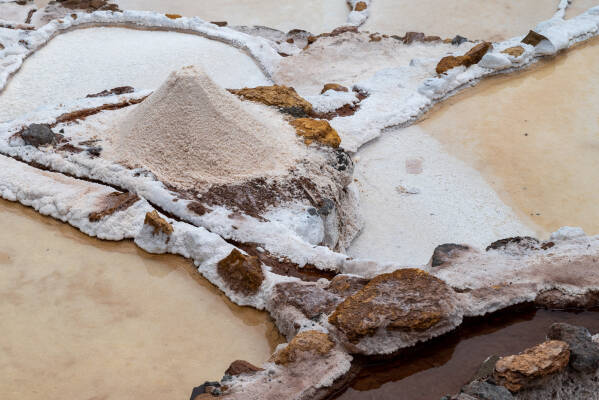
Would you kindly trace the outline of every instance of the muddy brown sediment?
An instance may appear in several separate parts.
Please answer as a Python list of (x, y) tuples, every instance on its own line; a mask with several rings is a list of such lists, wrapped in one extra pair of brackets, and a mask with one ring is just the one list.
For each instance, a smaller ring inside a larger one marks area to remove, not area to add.
[(128, 192), (113, 192), (104, 198), (101, 205), (102, 209), (99, 211), (93, 212), (89, 214), (88, 218), (90, 222), (98, 222), (103, 218), (119, 211), (125, 210), (141, 199), (135, 194)]

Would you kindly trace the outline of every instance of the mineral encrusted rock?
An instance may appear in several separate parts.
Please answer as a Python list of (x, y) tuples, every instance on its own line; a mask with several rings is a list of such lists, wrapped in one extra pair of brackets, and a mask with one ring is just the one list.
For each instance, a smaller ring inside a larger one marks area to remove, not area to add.
[(168, 236), (173, 233), (173, 226), (160, 216), (156, 210), (151, 211), (153, 212), (148, 212), (145, 217), (144, 224), (153, 227), (153, 234), (158, 234), (162, 233)]
[(319, 120), (308, 118), (299, 118), (289, 122), (295, 128), (298, 135), (304, 137), (304, 142), (308, 145), (316, 141), (322, 144), (335, 148), (339, 147), (341, 140), (338, 134), (330, 125), (328, 121), (324, 120)]
[(354, 10), (359, 12), (363, 11), (367, 9), (367, 5), (365, 2), (361, 1), (360, 1), (355, 4)]
[(389, 353), (414, 343), (448, 331), (461, 323), (461, 311), (458, 306), (455, 294), (444, 282), (421, 270), (409, 268), (396, 270), (392, 273), (379, 275), (354, 294), (346, 298), (329, 317), (329, 323), (338, 329), (344, 338), (345, 345), (351, 352), (372, 354), (377, 353)]
[(241, 360), (236, 360), (231, 363), (229, 367), (225, 372), (225, 375), (235, 376), (243, 374), (252, 374), (256, 372), (263, 371), (263, 369), (256, 366), (252, 364), (247, 361)]
[(340, 92), (348, 92), (349, 90), (348, 88), (342, 85), (335, 83), (328, 83), (326, 84), (325, 84), (321, 92), (321, 94), (323, 94), (329, 90), (332, 90)]
[(517, 57), (516, 58), (520, 56), (524, 53), (524, 48), (521, 46), (515, 46), (503, 50), (501, 53), (507, 54), (513, 57)]
[(108, 195), (102, 200), (100, 205), (101, 209), (98, 211), (90, 213), (88, 217), (90, 222), (95, 222), (99, 221), (104, 217), (111, 215), (119, 211), (127, 209), (140, 199), (137, 195), (129, 192), (113, 192)]
[(21, 135), (26, 144), (31, 145), (36, 147), (56, 143), (55, 135), (48, 124), (32, 124), (22, 131)]
[(563, 341), (569, 345), (570, 353), (570, 365), (575, 371), (589, 373), (596, 371), (599, 367), (599, 345), (593, 341), (590, 333), (585, 327), (575, 326), (565, 323), (554, 323), (550, 328), (547, 337), (551, 339)]
[(448, 243), (437, 246), (434, 251), (431, 261), (431, 267), (437, 267), (441, 266), (447, 262), (450, 262), (452, 258), (457, 257), (461, 252), (466, 251), (470, 249), (468, 246), (457, 244)]
[(277, 364), (285, 365), (310, 358), (326, 356), (335, 346), (334, 342), (331, 340), (327, 334), (319, 331), (310, 330), (301, 332), (292, 339), (285, 348), (282, 349), (273, 355), (272, 359)]
[(492, 48), (492, 44), (488, 42), (484, 42), (475, 46), (470, 50), (462, 56), (448, 56), (441, 59), (438, 64), (436, 68), (436, 73), (440, 74), (444, 73), (451, 69), (459, 66), (463, 66), (468, 67), (472, 65), (477, 64), (488, 51)]
[(528, 45), (536, 46), (542, 41), (547, 39), (546, 37), (534, 31), (530, 30), (528, 34), (523, 38), (521, 42), (525, 44), (530, 44)]
[(218, 262), (217, 267), (217, 271), (219, 275), (234, 292), (240, 293), (246, 296), (255, 295), (258, 291), (264, 279), (264, 275), (260, 261), (257, 257), (242, 254), (239, 250), (233, 249), (227, 257)]
[(295, 116), (304, 116), (312, 113), (312, 105), (307, 101), (297, 94), (294, 88), (285, 86), (273, 85), (275, 86), (261, 86), (253, 88), (233, 89), (229, 89), (230, 92), (246, 100), (263, 103), (263, 104), (277, 107), (285, 112)]
[(486, 382), (474, 381), (467, 385), (462, 388), (462, 392), (476, 399), (491, 400), (511, 400), (514, 398), (508, 389), (502, 386), (497, 386)]
[(570, 353), (569, 347), (567, 343), (559, 340), (550, 340), (526, 350), (522, 354), (509, 356), (501, 358), (496, 364), (494, 377), (495, 381), (504, 386), (512, 392), (517, 392), (523, 389), (533, 387), (543, 383), (546, 378), (553, 374), (563, 371), (567, 366), (569, 361)]

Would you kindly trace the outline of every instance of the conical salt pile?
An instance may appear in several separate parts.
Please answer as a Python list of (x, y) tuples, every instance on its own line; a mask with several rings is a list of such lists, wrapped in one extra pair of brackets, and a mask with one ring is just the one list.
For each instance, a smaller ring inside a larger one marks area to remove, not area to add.
[(142, 103), (127, 114), (117, 125), (118, 135), (116, 150), (121, 160), (147, 167), (162, 181), (185, 186), (193, 186), (204, 183), (232, 183), (244, 179), (261, 176), (270, 176), (283, 173), (299, 158), (303, 157), (305, 151), (292, 129), (276, 111), (241, 101), (217, 85), (202, 71), (193, 67), (186, 67), (181, 70), (172, 73), (164, 84)]

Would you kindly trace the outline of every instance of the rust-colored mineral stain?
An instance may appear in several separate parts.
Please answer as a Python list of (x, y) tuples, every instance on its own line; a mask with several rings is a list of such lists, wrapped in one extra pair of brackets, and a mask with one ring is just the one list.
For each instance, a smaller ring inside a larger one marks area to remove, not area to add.
[(543, 237), (563, 226), (580, 226), (590, 235), (599, 234), (599, 186), (593, 183), (599, 180), (599, 75), (595, 72), (599, 63), (599, 39), (592, 39), (586, 44), (581, 45), (521, 73), (491, 78), (443, 103), (419, 125), (440, 141), (448, 151), (476, 168), (504, 201), (509, 205)]
[(516, 354), (545, 341), (548, 330), (552, 323), (559, 322), (585, 326), (594, 334), (599, 332), (599, 312), (589, 312), (578, 313), (559, 311), (536, 310), (528, 308), (521, 310), (507, 310), (480, 319), (468, 320), (454, 332), (418, 346), (416, 351), (409, 351), (386, 362), (361, 361), (362, 370), (350, 385), (349, 389), (336, 399), (341, 400), (425, 400), (438, 399), (447, 394), (454, 394), (473, 377), (484, 360), (490, 355), (505, 356)]
[(0, 297), (0, 320), (3, 324), (0, 339), (0, 397), (26, 400), (44, 398), (87, 399), (116, 399), (143, 398), (180, 399), (189, 397), (189, 389), (207, 380), (218, 380), (233, 360), (243, 359), (260, 367), (282, 340), (266, 313), (235, 305), (198, 274), (191, 262), (180, 257), (147, 254), (130, 242), (106, 242), (88, 237), (71, 227), (16, 204), (0, 200)]

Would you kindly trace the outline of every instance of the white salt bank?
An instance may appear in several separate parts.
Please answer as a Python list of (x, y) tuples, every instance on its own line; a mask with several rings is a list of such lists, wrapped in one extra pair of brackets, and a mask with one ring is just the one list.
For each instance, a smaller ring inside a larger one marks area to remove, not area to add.
[(231, 25), (262, 25), (287, 32), (292, 29), (303, 29), (316, 34), (329, 31), (346, 23), (349, 10), (346, 0), (242, 0), (221, 0), (217, 1), (207, 0), (181, 0), (174, 2), (170, 0), (116, 0), (119, 7), (124, 10), (138, 10), (155, 11), (163, 13), (175, 13), (190, 17), (197, 16), (207, 21), (226, 21)]
[(559, 0), (498, 0), (494, 1), (466, 0), (441, 1), (437, 0), (375, 0), (370, 7), (370, 17), (362, 28), (368, 31), (402, 35), (408, 31), (423, 32), (428, 35), (436, 35), (446, 38), (451, 38), (458, 34), (474, 40), (487, 40), (498, 41), (526, 33), (539, 22), (549, 19), (557, 9)]
[(71, 227), (19, 205), (0, 200), (0, 219), (3, 223), (0, 232), (0, 319), (2, 323), (0, 370), (0, 391), (3, 399), (35, 400), (41, 397), (51, 399), (186, 399), (194, 387), (206, 380), (219, 380), (232, 360), (244, 359), (259, 365), (266, 360), (281, 339), (266, 313), (236, 306), (198, 274), (190, 262), (180, 257), (148, 255), (130, 242), (105, 242), (90, 238)]
[(132, 86), (137, 89), (155, 89), (167, 78), (171, 71), (192, 64), (202, 66), (210, 77), (223, 87), (229, 88), (252, 87), (270, 83), (252, 58), (240, 50), (220, 42), (189, 34), (170, 32), (147, 31), (119, 28), (88, 28), (59, 35), (28, 59), (0, 94), (0, 121), (6, 121), (42, 106), (63, 103), (100, 91), (120, 86)]
[(233, 183), (244, 179), (280, 175), (284, 174), (306, 154), (305, 146), (297, 137), (294, 130), (276, 111), (248, 102), (243, 102), (212, 81), (203, 70), (192, 67), (187, 67), (171, 74), (164, 84), (142, 103), (135, 107), (121, 119), (116, 120), (111, 131), (118, 132), (114, 140), (117, 158), (129, 164), (147, 167), (162, 181), (191, 187), (204, 183)]

